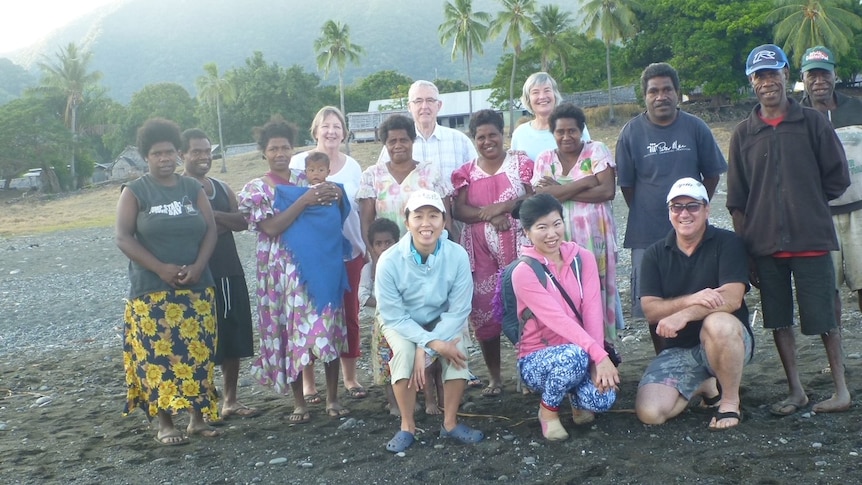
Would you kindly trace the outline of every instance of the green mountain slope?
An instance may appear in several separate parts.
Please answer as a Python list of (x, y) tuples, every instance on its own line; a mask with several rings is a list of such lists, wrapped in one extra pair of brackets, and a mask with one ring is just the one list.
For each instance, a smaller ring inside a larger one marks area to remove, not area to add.
[[(359, 66), (347, 66), (345, 83), (384, 69), (393, 69), (416, 79), (448, 78), (466, 80), (464, 59), (451, 60), (451, 45), (440, 46), (437, 28), (442, 21), (444, 0), (242, 0), (127, 0), (88, 15), (59, 30), (37, 45), (13, 54), (13, 60), (29, 69), (35, 69), (35, 63), (55, 53), (61, 45), (73, 41), (90, 48), (94, 53), (92, 66), (104, 74), (102, 84), (109, 88), (109, 96), (121, 102), (126, 103), (132, 94), (146, 85), (158, 82), (177, 82), (194, 93), (194, 80), (202, 74), (202, 67), (206, 62), (215, 61), (222, 72), (239, 65), (255, 51), (262, 51), (266, 60), (284, 66), (298, 64), (308, 72), (317, 72), (312, 45), (325, 21), (331, 19), (350, 25), (353, 42), (364, 47), (366, 52)], [(486, 45), (485, 54), (474, 59), (473, 70), (474, 85), (490, 81), (502, 53), (501, 39)], [(474, 0), (474, 9), (496, 14), (498, 2), (491, 0)], [(326, 83), (337, 83), (337, 76), (333, 72)]]

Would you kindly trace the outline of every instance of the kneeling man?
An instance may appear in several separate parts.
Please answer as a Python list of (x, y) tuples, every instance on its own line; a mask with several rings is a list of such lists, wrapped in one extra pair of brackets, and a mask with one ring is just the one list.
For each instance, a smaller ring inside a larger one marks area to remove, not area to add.
[(647, 249), (644, 256), (641, 275), (642, 307), (656, 339), (658, 355), (648, 367), (639, 385), (635, 406), (638, 418), (645, 424), (661, 424), (682, 412), (692, 397), (700, 395), (706, 405), (718, 407), (709, 425), (709, 430), (722, 430), (738, 426), (741, 421), (739, 389), (743, 367), (753, 356), (753, 336), (749, 324), (749, 314), (743, 298), (748, 288), (748, 265), (745, 247), (741, 239), (732, 232), (708, 225), (709, 201), (706, 188), (693, 178), (683, 178), (674, 183), (667, 197), (669, 216), (673, 229), (664, 240), (659, 241)]
[(408, 233), (380, 256), (376, 269), (375, 286), (379, 323), (393, 354), (389, 363), (393, 389), (401, 415), (401, 429), (387, 445), (387, 450), (396, 453), (406, 450), (414, 442), (415, 428), (414, 416), (416, 391), (424, 387), (426, 357), (439, 359), (442, 365), (444, 397), (444, 419), (439, 436), (453, 438), (463, 443), (475, 443), (484, 439), (482, 433), (457, 422), (457, 413), (468, 378), (466, 343), (463, 339), (472, 304), (473, 284), (468, 256), (465, 250), (444, 235), (445, 207), (439, 193), (427, 190), (419, 190), (412, 193), (406, 205), (405, 222)]

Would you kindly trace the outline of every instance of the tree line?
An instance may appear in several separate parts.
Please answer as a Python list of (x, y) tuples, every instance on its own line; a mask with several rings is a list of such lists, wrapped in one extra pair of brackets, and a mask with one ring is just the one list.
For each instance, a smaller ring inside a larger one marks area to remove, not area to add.
[[(508, 110), (513, 124), (521, 80), (539, 69), (551, 73), (565, 93), (606, 88), (613, 120), (610, 90), (613, 84), (635, 83), (641, 70), (650, 62), (666, 61), (677, 67), (685, 91), (695, 90), (716, 100), (737, 99), (748, 85), (744, 73), (745, 54), (756, 45), (772, 41), (784, 47), (796, 68), (804, 49), (823, 43), (838, 53), (839, 78), (854, 79), (862, 69), (862, 1), (847, 0), (577, 0), (570, 11), (554, 4), (539, 5), (535, 0), (498, 0), (499, 12), (475, 11), (471, 0), (449, 0), (444, 5), (444, 19), (438, 29), (440, 47), (451, 49), (452, 59), (466, 62), (467, 81), (435, 79), (442, 92), (473, 90), (470, 64), (488, 42), (502, 36), (504, 52), (491, 82), (484, 87), (493, 88), (492, 100), (499, 109)], [(71, 43), (40, 64), (41, 77), (37, 85), (25, 90), (22, 96), (0, 106), (0, 178), (6, 183), (34, 165), (56, 173), (58, 179), (47, 190), (73, 189), (92, 174), (95, 162), (106, 163), (134, 141), (135, 131), (148, 117), (159, 116), (174, 120), (184, 127), (200, 126), (224, 145), (251, 141), (251, 129), (278, 112), (306, 131), (315, 113), (322, 105), (338, 105), (344, 113), (366, 111), (370, 100), (391, 98), (402, 105), (412, 79), (393, 70), (379, 71), (344, 87), (344, 70), (361, 63), (366, 50), (351, 41), (349, 25), (331, 19), (323, 24), (314, 45), (319, 75), (295, 65), (288, 68), (266, 60), (262, 52), (254, 52), (241, 66), (221, 73), (215, 63), (205, 63), (195, 84), (198, 92), (193, 96), (177, 83), (148, 84), (133, 95), (127, 106), (112, 100), (100, 82), (101, 74), (90, 69), (91, 54)], [(337, 74), (337, 85), (322, 84), (332, 72)], [(582, 22), (575, 22), (575, 11), (585, 16)], [(20, 85), (20, 76), (11, 76)]]

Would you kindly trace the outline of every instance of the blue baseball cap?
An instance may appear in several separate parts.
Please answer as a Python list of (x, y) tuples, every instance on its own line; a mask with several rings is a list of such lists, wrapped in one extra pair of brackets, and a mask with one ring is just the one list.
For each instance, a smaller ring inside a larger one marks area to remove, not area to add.
[(746, 63), (746, 75), (749, 76), (756, 71), (764, 69), (781, 69), (789, 66), (788, 58), (781, 48), (773, 44), (765, 44), (753, 49), (748, 56)]

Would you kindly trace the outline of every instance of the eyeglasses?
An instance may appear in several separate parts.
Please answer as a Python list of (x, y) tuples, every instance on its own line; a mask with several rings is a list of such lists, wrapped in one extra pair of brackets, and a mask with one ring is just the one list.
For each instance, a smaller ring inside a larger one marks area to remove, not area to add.
[(418, 98), (416, 99), (410, 101), (410, 102), (416, 105), (431, 104), (433, 104), (439, 101), (438, 99), (434, 98)]
[(675, 214), (681, 214), (685, 210), (689, 212), (689, 214), (694, 214), (698, 213), (705, 204), (700, 202), (690, 202), (692, 203), (683, 204), (675, 203), (668, 206), (671, 212)]

